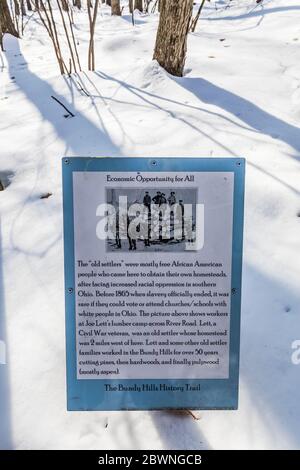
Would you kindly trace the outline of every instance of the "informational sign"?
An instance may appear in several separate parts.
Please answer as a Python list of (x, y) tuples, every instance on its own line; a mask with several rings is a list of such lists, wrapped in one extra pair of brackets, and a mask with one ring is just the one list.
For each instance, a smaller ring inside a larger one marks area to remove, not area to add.
[(209, 409), (237, 409), (238, 398), (240, 317), (245, 160), (238, 158), (63, 158), (63, 170), (66, 321), (68, 410)]

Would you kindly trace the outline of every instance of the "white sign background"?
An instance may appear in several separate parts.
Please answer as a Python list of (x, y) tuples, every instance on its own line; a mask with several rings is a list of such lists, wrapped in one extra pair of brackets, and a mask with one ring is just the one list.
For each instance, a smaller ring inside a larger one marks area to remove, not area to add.
[[(90, 266), (86, 268), (78, 267), (77, 260), (99, 260), (103, 262), (121, 259), (125, 261), (147, 262), (156, 261), (193, 263), (197, 260), (201, 263), (222, 263), (222, 270), (226, 273), (226, 277), (218, 278), (201, 277), (196, 281), (216, 282), (218, 292), (230, 292), (231, 286), (232, 237), (234, 173), (230, 172), (148, 172), (142, 173), (143, 178), (158, 176), (159, 178), (180, 176), (184, 179), (191, 174), (195, 177), (193, 182), (182, 181), (175, 184), (166, 181), (155, 185), (151, 182), (142, 185), (145, 190), (157, 186), (157, 190), (183, 188), (197, 188), (197, 202), (204, 205), (204, 246), (200, 251), (172, 252), (149, 252), (145, 250), (132, 252), (107, 252), (106, 242), (96, 237), (96, 226), (99, 220), (96, 214), (97, 206), (106, 201), (106, 188), (141, 188), (141, 182), (131, 183), (125, 181), (107, 182), (107, 174), (115, 178), (136, 177), (136, 172), (73, 172), (73, 186), (75, 261), (75, 279), (77, 284), (77, 274), (92, 270)], [(88, 344), (95, 328), (87, 326), (78, 326), (82, 319), (79, 314), (82, 309), (79, 305), (84, 299), (78, 296), (78, 288), (76, 288), (76, 326), (77, 379), (97, 379), (102, 378), (119, 379), (199, 379), (228, 378), (229, 370), (230, 299), (226, 299), (228, 315), (212, 319), (217, 323), (213, 330), (228, 330), (227, 344), (216, 346), (219, 359), (219, 364), (192, 365), (188, 366), (179, 362), (171, 365), (153, 364), (142, 365), (136, 364), (119, 365), (117, 375), (110, 374), (111, 365), (95, 366), (101, 359), (104, 346)], [(183, 345), (175, 347), (182, 359), (189, 347)], [(208, 314), (217, 309), (213, 307), (195, 307)], [(122, 345), (123, 349), (130, 359), (131, 345)], [(105, 311), (105, 307), (88, 308), (93, 313)], [(199, 355), (189, 353), (188, 359), (198, 361)], [(194, 269), (177, 267), (175, 271), (179, 273)], [(188, 288), (192, 295), (197, 293), (202, 288)], [(115, 267), (105, 267), (107, 273), (114, 273)], [(122, 331), (131, 335), (131, 328), (122, 327)], [(173, 330), (182, 331), (183, 326), (171, 326)], [(154, 350), (160, 351), (163, 347), (149, 347), (149, 351)], [(88, 360), (92, 365), (83, 365), (78, 362)], [(160, 312), (170, 311), (170, 307), (162, 307)], [(102, 330), (112, 331), (115, 327), (107, 326)], [(86, 332), (86, 337), (79, 336), (79, 330)], [(170, 330), (170, 326), (160, 328), (162, 332)], [(141, 292), (147, 292), (150, 288), (139, 288)], [(202, 345), (203, 350), (209, 350), (209, 346)], [(208, 338), (199, 336), (198, 342)], [(105, 375), (97, 375), (94, 370), (99, 371)], [(95, 271), (104, 269), (95, 267)], [(139, 356), (132, 358), (137, 361)], [(209, 268), (212, 273), (215, 268)], [(142, 356), (146, 361), (148, 356)], [(175, 297), (176, 302), (181, 300)], [(178, 340), (178, 336), (172, 339)]]

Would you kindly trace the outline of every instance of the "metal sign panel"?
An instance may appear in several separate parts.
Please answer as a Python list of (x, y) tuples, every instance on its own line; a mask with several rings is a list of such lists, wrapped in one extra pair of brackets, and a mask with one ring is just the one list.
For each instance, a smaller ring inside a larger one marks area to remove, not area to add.
[(63, 170), (63, 196), (64, 230), (68, 410), (210, 409), (237, 409), (238, 402), (239, 352), (245, 160), (240, 158), (64, 158), (62, 162)]

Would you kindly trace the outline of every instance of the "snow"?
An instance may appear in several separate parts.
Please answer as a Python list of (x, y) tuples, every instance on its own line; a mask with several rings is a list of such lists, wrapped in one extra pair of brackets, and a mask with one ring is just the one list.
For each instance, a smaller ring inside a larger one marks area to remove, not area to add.
[[(0, 195), (1, 250), (0, 271), (0, 339), (6, 343), (7, 365), (0, 365), (0, 448), (31, 449), (207, 449), (271, 449), (300, 447), (300, 367), (291, 362), (292, 342), (300, 338), (299, 249), (300, 70), (299, 53), (300, 31), (300, 5), (296, 0), (270, 0), (257, 4), (252, 0), (207, 2), (195, 33), (190, 34), (185, 77), (173, 78), (151, 60), (154, 45), (158, 16), (137, 14), (134, 28), (127, 10), (122, 18), (110, 18), (108, 7), (101, 7), (96, 30), (96, 71), (61, 77), (50, 42), (36, 15), (28, 21), (23, 39), (19, 41), (7, 35), (4, 42), (6, 51), (0, 55), (0, 178), (7, 187)], [(170, 412), (66, 412), (61, 179), (61, 156), (74, 156), (244, 156), (247, 160), (241, 351), (240, 405), (238, 411), (201, 411), (199, 422), (186, 414)], [(83, 69), (87, 70), (88, 26), (86, 10), (75, 14), (76, 34)], [(65, 111), (51, 96), (58, 97), (76, 116), (64, 118)], [(49, 198), (39, 199), (45, 193), (53, 193)]]

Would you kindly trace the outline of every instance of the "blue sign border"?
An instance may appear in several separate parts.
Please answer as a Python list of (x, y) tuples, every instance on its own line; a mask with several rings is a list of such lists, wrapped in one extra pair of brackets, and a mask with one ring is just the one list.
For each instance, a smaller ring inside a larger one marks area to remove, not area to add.
[[(245, 158), (165, 158), (160, 157), (146, 158), (116, 158), (64, 157), (62, 161), (63, 187), (64, 241), (66, 331), (67, 389), (67, 407), (68, 411), (109, 410), (127, 410), (196, 409), (237, 409), (238, 401), (241, 291), (244, 202)], [(232, 255), (231, 314), (230, 323), (230, 346), (229, 379), (203, 379), (131, 380), (85, 379), (77, 380), (76, 371), (75, 281), (74, 240), (73, 201), (73, 179), (71, 174), (75, 171), (101, 171), (136, 172), (140, 171), (171, 172), (234, 172), (234, 197), (233, 220)], [(120, 384), (133, 387), (142, 384), (153, 384), (158, 386), (163, 383), (169, 386), (200, 386), (200, 391), (167, 391), (151, 392), (127, 391), (107, 392), (104, 387), (107, 383), (118, 386)]]

